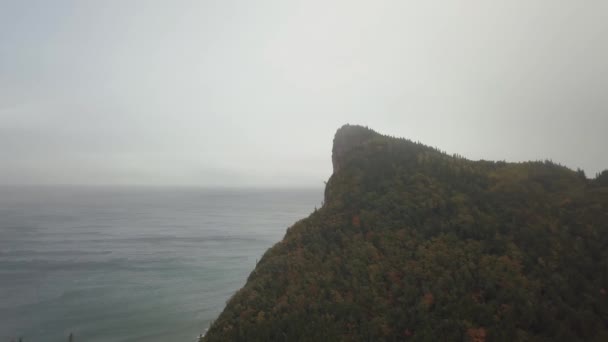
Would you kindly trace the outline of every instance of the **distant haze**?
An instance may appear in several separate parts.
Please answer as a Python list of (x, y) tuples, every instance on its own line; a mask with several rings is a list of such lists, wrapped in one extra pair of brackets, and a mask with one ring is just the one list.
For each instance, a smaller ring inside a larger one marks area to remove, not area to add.
[(404, 137), (473, 159), (504, 159), (511, 161), (549, 159), (586, 170), (589, 177), (608, 166), (608, 0), (416, 1), (231, 1), (125, 1), (3, 0), (0, 6), (0, 184), (111, 184), (237, 186), (321, 186), (331, 173), (331, 147), (334, 131), (344, 123), (364, 124), (382, 133)]

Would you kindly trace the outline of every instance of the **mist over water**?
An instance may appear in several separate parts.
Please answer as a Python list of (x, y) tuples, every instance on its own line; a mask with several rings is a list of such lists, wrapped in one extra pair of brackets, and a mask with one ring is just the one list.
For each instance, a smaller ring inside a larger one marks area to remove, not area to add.
[(71, 331), (78, 341), (193, 341), (222, 310), (227, 299), (242, 285), (264, 251), (282, 238), (286, 229), (296, 221), (307, 216), (322, 200), (322, 189), (266, 190), (222, 190), (166, 188), (128, 188), (7, 187), (0, 190), (0, 342), (22, 336), (25, 341), (65, 341)]

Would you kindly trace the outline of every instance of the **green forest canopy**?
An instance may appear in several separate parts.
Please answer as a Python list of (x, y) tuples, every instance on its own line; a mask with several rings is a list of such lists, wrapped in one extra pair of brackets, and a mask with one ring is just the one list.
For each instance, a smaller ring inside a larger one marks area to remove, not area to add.
[(608, 172), (604, 171), (594, 179), (587, 179), (582, 171), (574, 171), (549, 161), (517, 163), (467, 160), (409, 140), (383, 136), (365, 127), (345, 125), (336, 133), (333, 150), (334, 173), (326, 184), (324, 206), (288, 229), (284, 239), (268, 250), (249, 277), (245, 286), (231, 298), (202, 341), (376, 341), (457, 341), (506, 341), (521, 340), (544, 341), (608, 341)]

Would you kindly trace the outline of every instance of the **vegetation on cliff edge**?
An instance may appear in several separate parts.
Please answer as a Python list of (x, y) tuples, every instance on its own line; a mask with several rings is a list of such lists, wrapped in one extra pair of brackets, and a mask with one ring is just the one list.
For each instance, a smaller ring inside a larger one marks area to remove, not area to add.
[(333, 152), (334, 173), (327, 183), (324, 205), (309, 216), (290, 227), (283, 240), (268, 250), (249, 277), (245, 286), (230, 299), (222, 313), (210, 328), (203, 341), (404, 341), (508, 341), (521, 340), (544, 341), (608, 341), (608, 174), (605, 170), (594, 179), (587, 179), (582, 171), (574, 171), (549, 161), (518, 163), (467, 160), (412, 141), (384, 136), (364, 127), (347, 125), (337, 131)]

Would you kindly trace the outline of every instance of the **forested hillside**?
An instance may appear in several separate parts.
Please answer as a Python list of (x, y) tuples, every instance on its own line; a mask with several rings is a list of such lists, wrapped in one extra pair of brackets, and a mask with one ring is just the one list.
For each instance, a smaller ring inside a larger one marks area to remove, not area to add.
[(467, 160), (412, 141), (384, 136), (364, 127), (347, 125), (337, 131), (333, 148), (334, 173), (326, 184), (324, 206), (288, 229), (284, 239), (267, 251), (243, 287), (228, 302), (226, 308), (210, 328), (203, 341), (499, 341), (608, 341), (608, 171), (588, 180), (582, 171), (575, 171), (551, 162), (514, 163)]

